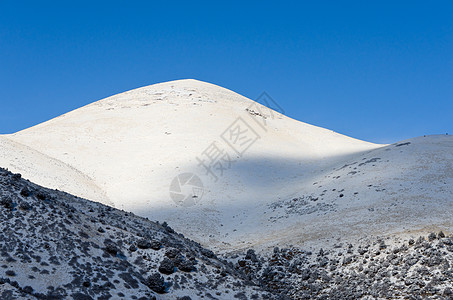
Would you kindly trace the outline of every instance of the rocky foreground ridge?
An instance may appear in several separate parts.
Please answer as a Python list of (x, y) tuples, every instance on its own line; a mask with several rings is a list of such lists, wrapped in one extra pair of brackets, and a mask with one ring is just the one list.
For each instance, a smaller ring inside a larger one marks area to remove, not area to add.
[(4, 169), (0, 170), (0, 299), (183, 299), (207, 299), (238, 298), (273, 299), (270, 294), (248, 281), (240, 270), (233, 269), (232, 265), (220, 259), (211, 251), (173, 231), (166, 223), (161, 224), (97, 203), (69, 195), (63, 192), (43, 188), (21, 178), (20, 174), (13, 174)]

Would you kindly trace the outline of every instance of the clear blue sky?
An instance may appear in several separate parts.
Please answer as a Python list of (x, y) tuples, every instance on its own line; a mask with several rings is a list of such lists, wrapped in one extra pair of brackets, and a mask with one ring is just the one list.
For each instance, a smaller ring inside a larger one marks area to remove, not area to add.
[(110, 95), (153, 83), (185, 78), (193, 78), (218, 84), (253, 99), (266, 90), (285, 110), (287, 115), (298, 120), (331, 129), (350, 136), (375, 142), (392, 142), (420, 135), (453, 132), (453, 1), (314, 1), (302, 3), (279, 1), (236, 2), (158, 1), (0, 1), (0, 133), (13, 133)]

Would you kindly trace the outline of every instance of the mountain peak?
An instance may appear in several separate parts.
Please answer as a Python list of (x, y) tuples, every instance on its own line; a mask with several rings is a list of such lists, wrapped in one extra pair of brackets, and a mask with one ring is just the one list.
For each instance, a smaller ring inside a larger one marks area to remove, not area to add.
[[(317, 240), (321, 232), (330, 232), (337, 236), (351, 236), (356, 232), (388, 232), (392, 219), (386, 222), (381, 213), (369, 214), (376, 207), (383, 207), (379, 211), (395, 218), (401, 217), (390, 213), (394, 207), (389, 199), (399, 194), (398, 206), (411, 213), (403, 216), (407, 222), (419, 227), (430, 218), (412, 218), (427, 211), (411, 199), (431, 197), (430, 190), (414, 189), (404, 193), (407, 182), (419, 182), (436, 190), (448, 189), (451, 180), (444, 164), (436, 162), (451, 161), (451, 136), (445, 136), (437, 143), (429, 143), (430, 139), (411, 140), (392, 145), (378, 145), (354, 139), (329, 130), (303, 123), (269, 110), (267, 114), (248, 109), (255, 102), (229, 90), (209, 83), (191, 79), (184, 79), (156, 84), (125, 92), (88, 105), (57, 118), (1, 139), (0, 164), (39, 184), (68, 191), (78, 196), (87, 197), (154, 220), (165, 221), (188, 236), (202, 243), (225, 250), (261, 243), (266, 247), (284, 241), (288, 244), (301, 241)], [(448, 200), (445, 193), (435, 196), (440, 209), (431, 208), (431, 213), (443, 218)], [(430, 180), (422, 170), (431, 169), (433, 174), (447, 174)], [(374, 227), (360, 227), (361, 221), (365, 224), (374, 223)], [(184, 202), (184, 195), (192, 201)]]

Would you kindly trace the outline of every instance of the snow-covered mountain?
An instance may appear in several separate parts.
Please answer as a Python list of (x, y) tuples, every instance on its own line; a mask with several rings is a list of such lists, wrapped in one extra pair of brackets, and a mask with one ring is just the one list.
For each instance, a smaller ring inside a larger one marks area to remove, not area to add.
[(379, 235), (394, 234), (404, 236), (441, 230), (452, 232), (453, 198), (453, 138), (449, 136), (420, 137), (390, 145), (378, 145), (354, 139), (331, 131), (294, 120), (231, 91), (214, 85), (194, 80), (179, 80), (144, 87), (103, 99), (49, 121), (14, 134), (0, 136), (0, 164), (40, 185), (61, 190), (119, 208), (153, 220), (166, 221), (178, 231), (203, 244), (225, 252), (252, 247), (263, 249), (277, 245), (314, 245), (336, 243), (339, 237), (344, 241)]
[(416, 239), (402, 239), (398, 237), (367, 238), (347, 244), (339, 242), (331, 247), (308, 249), (299, 246), (278, 248), (257, 255), (253, 249), (218, 255), (177, 233), (165, 223), (159, 224), (117, 209), (61, 192), (43, 188), (21, 178), (20, 174), (13, 174), (0, 167), (0, 299), (8, 300), (25, 299), (74, 299), (79, 300), (102, 299), (167, 299), (176, 300), (211, 299), (270, 299), (274, 300), (305, 299), (427, 299), (450, 299), (453, 295), (453, 235), (448, 236), (443, 232), (429, 234), (427, 238), (421, 236)]

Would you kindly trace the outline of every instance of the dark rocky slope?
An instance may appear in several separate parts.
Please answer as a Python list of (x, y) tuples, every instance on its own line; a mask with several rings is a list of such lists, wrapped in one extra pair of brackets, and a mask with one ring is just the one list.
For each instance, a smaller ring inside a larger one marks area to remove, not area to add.
[(0, 170), (0, 299), (185, 299), (221, 299), (238, 298), (275, 299), (269, 293), (263, 292), (246, 279), (242, 272), (233, 268), (210, 251), (176, 233), (166, 224), (159, 224), (128, 213), (58, 191), (43, 188), (21, 178), (20, 174), (13, 174), (4, 169)]
[(442, 232), (430, 234), (426, 237), (420, 236), (417, 240), (411, 239), (406, 241), (395, 237), (391, 238), (382, 238), (374, 241), (357, 244), (339, 244), (330, 249), (319, 249), (315, 252), (294, 248), (274, 249), (272, 254), (260, 257), (251, 249), (245, 254), (234, 256), (234, 262), (237, 268), (248, 274), (249, 278), (270, 291), (287, 295), (291, 299), (453, 299), (453, 236), (447, 236)]

